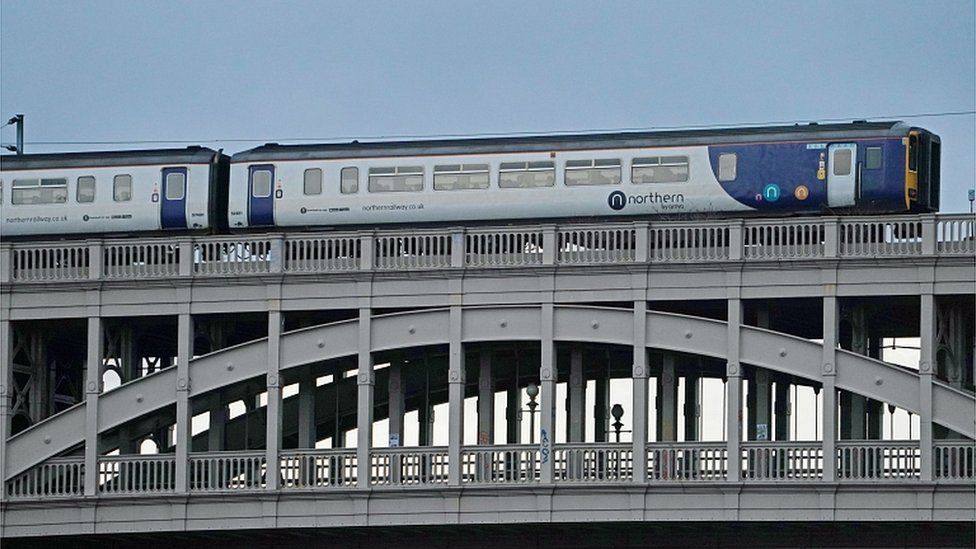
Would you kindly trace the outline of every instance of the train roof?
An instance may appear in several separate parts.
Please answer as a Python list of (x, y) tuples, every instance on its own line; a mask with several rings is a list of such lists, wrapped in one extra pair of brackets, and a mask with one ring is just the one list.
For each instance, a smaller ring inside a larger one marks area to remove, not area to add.
[(14, 155), (0, 155), (0, 168), (4, 171), (65, 168), (86, 168), (167, 164), (203, 164), (210, 163), (219, 151), (199, 146), (192, 146), (180, 149), (166, 149), (53, 153)]
[(708, 144), (834, 139), (840, 136), (847, 138), (868, 138), (906, 135), (910, 127), (899, 121), (881, 122), (857, 122), (841, 124), (812, 124), (804, 125), (640, 132), (631, 132), (509, 137), (446, 139), (405, 141), (353, 142), (318, 144), (282, 145), (271, 143), (234, 154), (231, 163), (287, 160), (361, 158), (388, 156), (415, 156), (504, 153), (509, 152), (544, 152), (560, 150), (710, 145)]

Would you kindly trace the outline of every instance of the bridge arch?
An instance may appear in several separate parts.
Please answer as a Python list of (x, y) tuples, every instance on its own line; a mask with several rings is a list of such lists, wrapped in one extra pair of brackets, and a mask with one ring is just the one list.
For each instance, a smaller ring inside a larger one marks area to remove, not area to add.
[[(919, 410), (919, 375), (912, 370), (844, 351), (838, 351), (834, 369), (836, 387), (915, 412)], [(823, 374), (822, 346), (815, 342), (768, 330), (743, 326), (740, 330), (740, 357), (729, 362), (747, 364), (818, 382)], [(726, 322), (648, 310), (644, 338), (647, 348), (687, 353), (727, 360), (729, 328)], [(8, 444), (7, 478), (84, 442), (86, 407), (84, 402), (13, 437)], [(552, 331), (554, 341), (631, 345), (635, 342), (634, 313), (629, 309), (558, 304), (553, 308)], [(132, 381), (98, 398), (98, 429), (100, 433), (175, 403), (176, 371), (175, 367)], [(540, 340), (545, 329), (543, 306), (485, 306), (462, 308), (461, 343)], [(441, 308), (374, 316), (369, 325), (370, 351), (375, 352), (411, 347), (449, 344), (451, 309)], [(267, 374), (268, 340), (264, 338), (202, 356), (190, 361), (191, 395), (202, 394)], [(280, 344), (280, 369), (284, 371), (307, 364), (357, 355), (359, 347), (360, 327), (357, 319), (301, 329), (283, 334)], [(974, 437), (975, 397), (937, 382), (933, 384), (933, 420), (969, 437)]]

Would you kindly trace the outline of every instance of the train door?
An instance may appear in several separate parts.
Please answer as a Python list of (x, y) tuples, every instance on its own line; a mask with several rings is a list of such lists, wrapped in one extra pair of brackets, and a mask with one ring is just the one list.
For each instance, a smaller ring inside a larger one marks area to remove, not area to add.
[(161, 176), (162, 180), (161, 185), (162, 190), (160, 214), (161, 229), (183, 229), (187, 228), (186, 216), (187, 168), (163, 168)]
[(273, 193), (274, 165), (256, 165), (249, 167), (249, 183), (248, 187), (249, 197), (248, 220), (249, 226), (269, 226), (274, 224), (274, 200)]
[(828, 206), (832, 208), (850, 206), (855, 205), (857, 176), (856, 171), (856, 144), (850, 143), (840, 143), (828, 145), (828, 166), (827, 189)]

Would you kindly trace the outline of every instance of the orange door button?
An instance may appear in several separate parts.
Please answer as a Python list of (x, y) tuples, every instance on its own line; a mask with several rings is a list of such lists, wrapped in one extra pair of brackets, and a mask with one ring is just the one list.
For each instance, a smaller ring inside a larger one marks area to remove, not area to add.
[(795, 198), (802, 201), (807, 199), (809, 195), (809, 190), (807, 186), (803, 185), (800, 185), (795, 188), (794, 193)]

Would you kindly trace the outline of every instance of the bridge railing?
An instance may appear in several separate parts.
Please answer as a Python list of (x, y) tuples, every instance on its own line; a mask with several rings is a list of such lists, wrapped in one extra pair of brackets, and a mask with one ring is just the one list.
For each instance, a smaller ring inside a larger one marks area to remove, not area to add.
[(431, 448), (427, 447), (397, 447), (373, 449), (370, 452), (370, 484), (375, 486), (392, 485), (416, 485), (447, 484), (449, 477), (449, 462), (448, 449), (444, 447)]
[(934, 476), (935, 480), (954, 481), (964, 481), (973, 482), (976, 478), (976, 444), (971, 441), (937, 441), (934, 446)]
[(534, 226), (367, 231), (355, 233), (289, 233), (258, 235), (211, 236), (171, 239), (139, 239), (109, 238), (76, 243), (53, 242), (0, 244), (0, 281), (18, 283), (175, 277), (200, 277), (416, 269), (494, 268), (551, 265), (807, 260), (825, 258), (898, 257), (917, 255), (971, 255), (976, 253), (976, 223), (970, 214), (946, 214), (917, 216), (849, 217), (607, 223), (599, 225), (570, 224)]
[(626, 443), (609, 444), (601, 443), (579, 444), (557, 444), (553, 450), (554, 470), (554, 481), (589, 482), (632, 481), (634, 476), (633, 445)]
[(541, 473), (540, 451), (538, 445), (508, 445), (506, 446), (466, 446), (461, 449), (461, 479), (464, 484), (521, 484), (539, 482)]
[(355, 487), (357, 482), (358, 468), (356, 451), (347, 449), (338, 450), (334, 449), (311, 449), (307, 450), (290, 450), (282, 451), (279, 455), (279, 463), (281, 479), (282, 489), (327, 488)]
[(648, 464), (648, 473), (647, 477), (650, 482), (685, 481), (718, 481), (728, 479), (728, 455), (726, 442), (656, 442), (647, 444)]
[(265, 451), (217, 452), (193, 454), (189, 457), (188, 469), (190, 492), (215, 492), (262, 489), (267, 486), (267, 464)]
[(919, 478), (921, 455), (918, 441), (881, 441), (860, 440), (856, 441), (837, 441), (837, 479), (842, 480), (912, 480)]
[(741, 477), (744, 481), (755, 480), (782, 481), (810, 481), (823, 479), (823, 454), (822, 443), (817, 441), (809, 442), (742, 442), (742, 473)]
[(152, 455), (103, 456), (98, 459), (98, 474), (97, 483), (99, 492), (103, 494), (165, 493), (175, 491), (176, 462), (174, 454), (156, 454)]
[(7, 496), (12, 499), (32, 498), (76, 497), (84, 494), (85, 463), (83, 457), (64, 457), (50, 459), (22, 473), (7, 481), (5, 487)]

